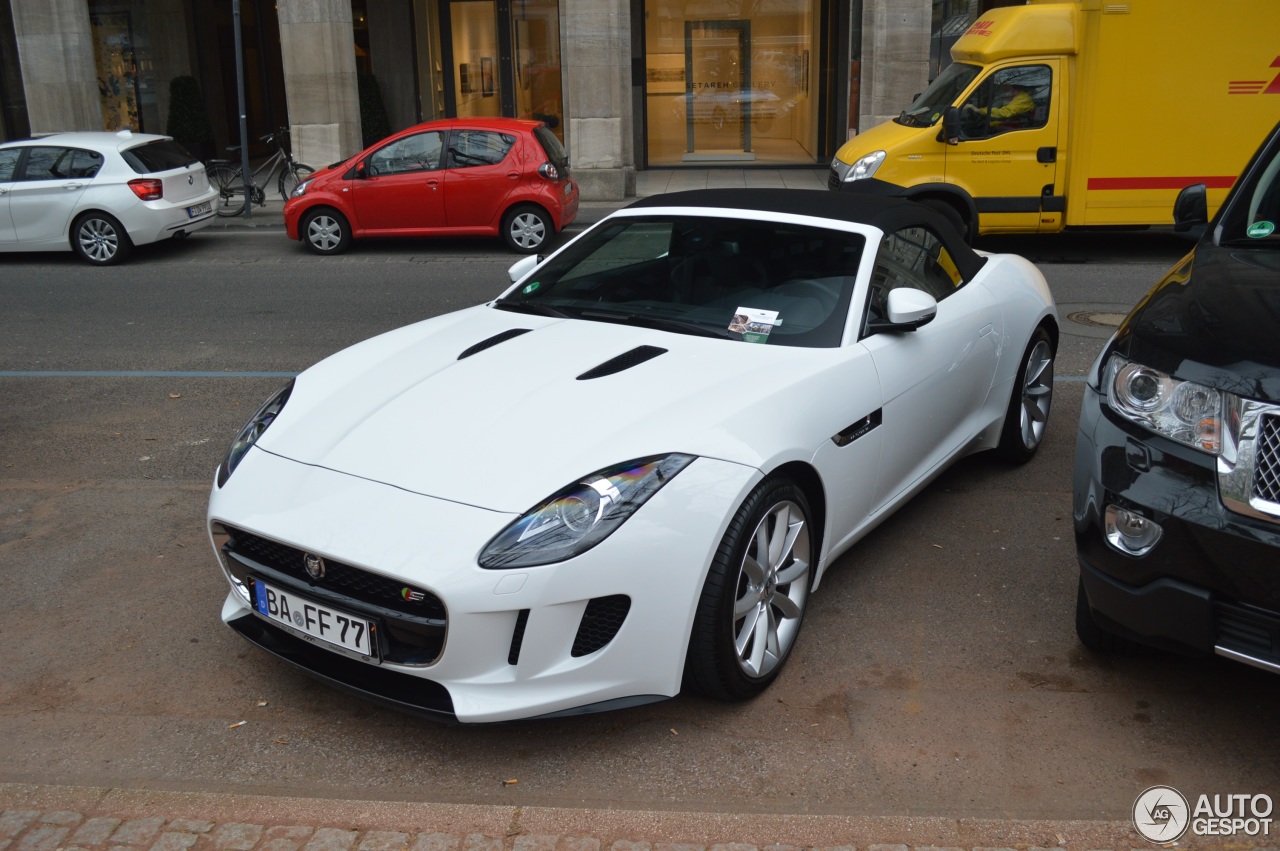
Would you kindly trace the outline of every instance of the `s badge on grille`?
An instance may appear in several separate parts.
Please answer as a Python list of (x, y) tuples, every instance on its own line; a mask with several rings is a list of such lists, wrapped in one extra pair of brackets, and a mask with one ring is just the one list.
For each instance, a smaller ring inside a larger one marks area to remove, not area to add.
[(324, 560), (320, 557), (306, 552), (304, 555), (304, 567), (308, 575), (314, 580), (318, 580), (324, 577), (326, 568)]

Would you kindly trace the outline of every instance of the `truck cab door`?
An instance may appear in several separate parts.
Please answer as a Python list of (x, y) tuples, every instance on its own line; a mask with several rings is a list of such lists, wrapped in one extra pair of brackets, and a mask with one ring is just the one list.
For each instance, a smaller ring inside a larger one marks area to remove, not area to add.
[(1055, 231), (1060, 229), (1065, 204), (1058, 186), (1059, 104), (1063, 90), (1060, 60), (1050, 59), (995, 68), (978, 81), (960, 106), (960, 131), (957, 144), (946, 146), (946, 181), (965, 189), (976, 201), (980, 233)]

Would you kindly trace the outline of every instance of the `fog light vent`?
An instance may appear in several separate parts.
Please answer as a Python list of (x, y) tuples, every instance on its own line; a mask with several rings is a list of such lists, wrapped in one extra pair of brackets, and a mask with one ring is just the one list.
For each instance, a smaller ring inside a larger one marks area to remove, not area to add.
[(1136, 557), (1146, 555), (1158, 542), (1162, 535), (1162, 528), (1153, 521), (1139, 514), (1115, 505), (1107, 505), (1105, 512), (1105, 538), (1111, 546), (1124, 554)]

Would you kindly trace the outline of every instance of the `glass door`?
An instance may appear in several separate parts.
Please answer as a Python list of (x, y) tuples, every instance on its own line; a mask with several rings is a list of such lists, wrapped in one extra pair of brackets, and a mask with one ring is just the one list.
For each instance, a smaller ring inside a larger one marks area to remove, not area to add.
[(685, 106), (686, 162), (705, 158), (722, 159), (751, 159), (751, 127), (755, 107), (751, 82), (750, 45), (750, 22), (743, 20), (704, 20), (685, 22)]

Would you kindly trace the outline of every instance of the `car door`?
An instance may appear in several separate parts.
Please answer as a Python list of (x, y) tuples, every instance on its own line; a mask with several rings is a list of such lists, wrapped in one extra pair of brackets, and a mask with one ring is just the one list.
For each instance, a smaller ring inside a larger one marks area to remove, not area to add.
[(522, 177), (521, 164), (516, 135), (487, 130), (459, 129), (451, 132), (448, 146), (445, 209), (449, 227), (497, 227), (498, 219), (508, 197), (519, 184)]
[(941, 241), (928, 228), (912, 226), (887, 235), (880, 246), (873, 273), (868, 308), (868, 320), (883, 319), (888, 292), (901, 286), (925, 291), (939, 301), (935, 318), (915, 331), (864, 331), (863, 343), (869, 351), (879, 377), (883, 402), (882, 414), (885, 438), (875, 490), (873, 511), (879, 511), (953, 455), (977, 433), (981, 409), (989, 393), (995, 373), (1002, 330), (1001, 307), (986, 288), (962, 278)]
[(0, 244), (13, 243), (16, 239), (16, 234), (10, 209), (10, 197), (17, 164), (22, 148), (10, 148), (0, 150)]
[(80, 198), (98, 170), (84, 165), (96, 158), (99, 168), (102, 160), (101, 154), (60, 146), (29, 146), (16, 174), (18, 178), (13, 184), (9, 194), (9, 209), (18, 242), (45, 243), (60, 241), (66, 234)]
[(356, 219), (355, 227), (368, 233), (387, 232), (410, 232), (443, 227), (445, 223), (443, 173), (440, 168), (443, 149), (444, 134), (440, 131), (426, 131), (399, 138), (378, 149), (363, 162), (363, 172), (350, 183)]
[[(1060, 63), (1053, 59), (999, 68), (987, 76), (968, 97), (961, 108), (961, 133), (957, 144), (946, 147), (946, 180), (962, 187), (972, 195), (980, 215), (983, 232), (1010, 230), (1034, 232), (1040, 228), (1042, 213), (1055, 222), (1065, 208), (1057, 166), (1059, 123), (1057, 119)], [(1029, 107), (1021, 111), (1017, 109), (1018, 102)], [(1046, 225), (1047, 230), (1056, 231), (1059, 227)]]

